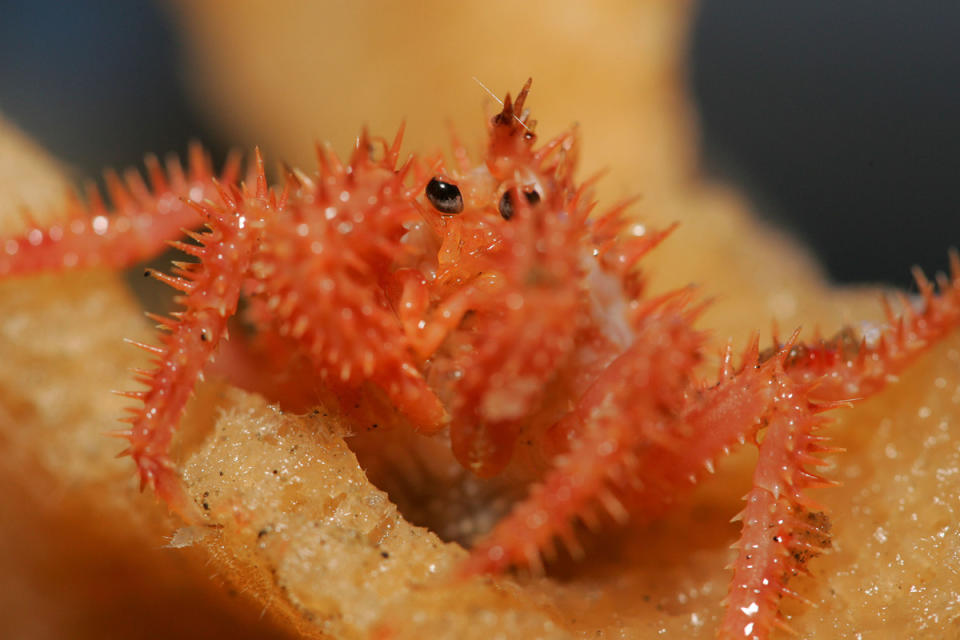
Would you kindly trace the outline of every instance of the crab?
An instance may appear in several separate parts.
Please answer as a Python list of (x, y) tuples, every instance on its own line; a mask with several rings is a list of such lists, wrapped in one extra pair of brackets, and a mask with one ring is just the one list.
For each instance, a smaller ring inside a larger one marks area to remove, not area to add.
[(192, 147), (187, 170), (147, 157), (148, 187), (137, 171), (105, 175), (112, 209), (92, 189), (85, 203), (74, 199), (62, 223), (0, 240), (0, 277), (101, 266), (124, 269), (157, 255), (170, 245), (197, 260), (174, 263), (173, 274), (144, 271), (179, 290), (180, 312), (154, 318), (164, 332), (160, 346), (134, 343), (154, 356), (154, 368), (135, 372), (147, 389), (120, 393), (139, 402), (116, 435), (126, 440), (141, 483), (187, 520), (200, 520), (168, 451), (194, 384), (212, 367), (286, 408), (299, 411), (320, 403), (360, 430), (391, 427), (447, 437), (457, 461), (482, 479), (519, 467), (530, 483), (529, 495), (475, 544), (459, 575), (496, 574), (518, 565), (543, 571), (541, 556), (559, 539), (574, 557), (581, 556), (576, 521), (651, 519), (711, 474), (717, 459), (749, 441), (760, 449), (742, 520), (743, 525), (719, 638), (766, 638), (785, 625), (778, 606), (789, 580), (830, 544), (829, 519), (805, 491), (834, 483), (814, 471), (834, 451), (820, 431), (829, 412), (877, 392), (921, 352), (960, 323), (960, 256), (951, 253), (951, 273), (933, 285), (917, 270), (922, 309), (905, 302), (899, 315), (888, 307), (888, 324), (861, 335), (849, 328), (830, 338), (801, 341), (798, 332), (762, 351), (756, 336), (738, 358), (728, 343), (715, 376), (702, 372), (711, 339), (696, 323), (705, 306), (691, 287), (650, 298), (640, 261), (673, 231), (651, 229), (629, 217), (629, 201), (592, 216), (591, 184), (576, 180), (577, 132), (572, 129), (540, 145), (527, 109), (530, 81), (489, 120), (487, 150), (477, 166), (454, 136), (453, 166), (441, 158), (399, 160), (403, 127), (391, 141), (362, 134), (346, 164), (326, 147), (317, 146), (318, 168), (311, 174), (285, 167), (282, 187), (269, 186), (259, 150), (243, 182), (240, 157), (231, 155), (218, 177), (200, 147)]

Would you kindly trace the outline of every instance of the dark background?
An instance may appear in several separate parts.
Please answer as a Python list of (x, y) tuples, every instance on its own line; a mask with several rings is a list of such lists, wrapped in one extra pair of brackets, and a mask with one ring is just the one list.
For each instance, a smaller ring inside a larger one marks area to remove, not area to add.
[[(883, 281), (909, 287), (909, 266), (919, 264), (929, 272), (945, 269), (947, 248), (960, 245), (960, 48), (960, 1), (824, 0), (704, 0), (695, 25), (689, 82), (701, 115), (706, 171), (744, 186), (762, 213), (790, 229), (815, 249), (835, 279), (842, 281)], [(0, 0), (0, 110), (83, 176), (97, 176), (102, 167), (139, 164), (145, 151), (183, 150), (188, 139), (200, 138), (220, 156), (224, 147), (189, 106), (177, 76), (176, 37), (166, 14), (146, 0), (119, 3), (102, 0)]]

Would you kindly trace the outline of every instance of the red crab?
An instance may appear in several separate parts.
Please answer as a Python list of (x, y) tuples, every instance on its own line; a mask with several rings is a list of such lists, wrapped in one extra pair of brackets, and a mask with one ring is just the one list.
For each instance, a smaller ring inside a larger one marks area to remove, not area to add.
[[(159, 347), (139, 345), (155, 355), (155, 369), (137, 372), (147, 390), (123, 393), (141, 402), (122, 431), (142, 482), (188, 519), (195, 513), (167, 452), (186, 401), (224, 339), (242, 298), (244, 320), (256, 330), (250, 338), (241, 330), (221, 356), (234, 380), (292, 408), (323, 402), (363, 428), (405, 423), (425, 435), (447, 431), (456, 459), (480, 477), (495, 475), (517, 457), (536, 479), (528, 496), (474, 548), (462, 574), (494, 573), (516, 564), (540, 566), (540, 555), (557, 537), (576, 555), (573, 523), (605, 512), (617, 519), (652, 517), (711, 472), (716, 459), (741, 443), (754, 442), (761, 452), (747, 500), (734, 574), (719, 638), (766, 638), (782, 621), (777, 606), (789, 579), (830, 542), (827, 519), (803, 490), (832, 483), (811, 471), (831, 449), (817, 432), (827, 420), (821, 413), (876, 392), (911, 359), (960, 321), (960, 257), (951, 254), (951, 276), (939, 278), (939, 293), (917, 272), (924, 310), (889, 314), (889, 325), (864, 338), (847, 329), (832, 339), (801, 343), (796, 336), (761, 353), (756, 338), (737, 362), (728, 346), (717, 378), (699, 378), (708, 335), (694, 326), (703, 305), (689, 289), (646, 299), (640, 259), (670, 234), (637, 224), (624, 214), (625, 204), (592, 218), (589, 185), (575, 180), (577, 140), (572, 130), (538, 147), (525, 105), (530, 83), (490, 121), (484, 161), (476, 167), (455, 140), (455, 168), (412, 158), (398, 167), (402, 130), (392, 142), (361, 136), (348, 164), (321, 146), (314, 175), (288, 169), (283, 190), (268, 187), (259, 152), (246, 183), (238, 183), (240, 163), (233, 157), (217, 180), (201, 150), (193, 149), (186, 174), (175, 161), (164, 170), (148, 157), (149, 189), (136, 172), (106, 176), (113, 212), (92, 192), (87, 206), (76, 202), (64, 223), (0, 240), (0, 276), (103, 265), (124, 268), (158, 254), (169, 243), (198, 261), (174, 263), (174, 275), (146, 272), (180, 290), (182, 310), (171, 317), (153, 316), (166, 332)], [(194, 244), (176, 240), (182, 229), (203, 226), (204, 232), (187, 231)], [(514, 451), (519, 440), (537, 445)]]

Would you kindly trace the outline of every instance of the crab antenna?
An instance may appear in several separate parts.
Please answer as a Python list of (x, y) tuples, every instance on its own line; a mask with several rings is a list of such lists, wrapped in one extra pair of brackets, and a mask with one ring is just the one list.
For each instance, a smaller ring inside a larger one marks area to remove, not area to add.
[[(471, 78), (498, 103), (502, 106), (504, 106), (504, 102), (475, 76)], [(518, 108), (522, 105), (528, 92), (533, 79), (528, 77), (528, 79), (518, 96), (519, 102)], [(530, 131), (530, 129), (522, 119), (513, 112), (512, 116), (525, 130)]]

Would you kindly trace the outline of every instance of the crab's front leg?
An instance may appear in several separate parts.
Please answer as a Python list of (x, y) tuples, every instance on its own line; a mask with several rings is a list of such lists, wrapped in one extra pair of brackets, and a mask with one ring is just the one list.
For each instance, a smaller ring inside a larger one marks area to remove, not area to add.
[(138, 380), (148, 387), (146, 391), (125, 392), (121, 394), (144, 402), (125, 420), (131, 423), (131, 428), (118, 433), (131, 443), (126, 451), (136, 462), (142, 488), (148, 484), (171, 509), (188, 518), (194, 511), (183, 494), (179, 477), (168, 455), (169, 446), (187, 401), (192, 394), (196, 382), (213, 356), (220, 341), (226, 337), (227, 321), (236, 311), (242, 284), (248, 276), (250, 261), (256, 247), (264, 213), (270, 207), (255, 205), (266, 196), (265, 182), (261, 182), (260, 199), (241, 205), (237, 198), (222, 193), (227, 206), (197, 205), (198, 210), (207, 220), (208, 231), (195, 236), (199, 245), (180, 245), (181, 249), (199, 259), (198, 263), (181, 263), (176, 266), (176, 276), (147, 272), (185, 293), (176, 299), (184, 309), (170, 318), (154, 317), (166, 331), (158, 347), (137, 344), (155, 356), (155, 369), (138, 371)]
[[(413, 350), (387, 297), (376, 284), (378, 272), (376, 260), (360, 238), (353, 244), (325, 220), (293, 207), (289, 216), (268, 227), (263, 247), (252, 268), (259, 280), (253, 293), (264, 303), (253, 307), (271, 315), (264, 329), (276, 332), (281, 339), (296, 347), (296, 355), (305, 359), (310, 368), (312, 381), (335, 389), (342, 399), (353, 394), (366, 383), (371, 382), (382, 389), (392, 404), (421, 432), (432, 433), (447, 425), (448, 417), (445, 409), (416, 366)], [(343, 406), (344, 413), (356, 415), (350, 406)]]
[(425, 360), (431, 356), (453, 329), (457, 326), (468, 311), (476, 291), (475, 287), (465, 287), (443, 301), (433, 313), (427, 316), (432, 302), (429, 285), (426, 277), (417, 269), (402, 269), (394, 275), (401, 289), (397, 313), (407, 341), (413, 351), (421, 360)]

